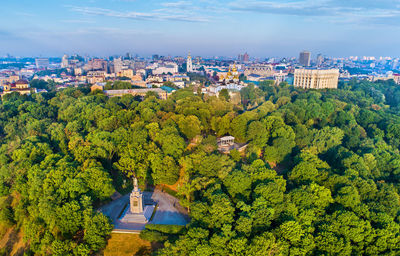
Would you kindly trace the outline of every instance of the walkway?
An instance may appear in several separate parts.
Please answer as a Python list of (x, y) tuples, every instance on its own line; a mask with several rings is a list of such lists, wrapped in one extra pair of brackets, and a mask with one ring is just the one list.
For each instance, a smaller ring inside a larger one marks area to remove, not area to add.
[[(153, 192), (144, 191), (143, 194), (144, 204), (147, 205), (157, 203), (157, 209), (153, 218), (148, 224), (180, 225), (186, 225), (190, 220), (186, 211), (179, 203), (178, 199), (157, 189)], [(114, 225), (114, 229), (113, 232), (128, 233), (138, 233), (145, 228), (145, 224), (141, 223), (124, 223), (119, 220), (125, 207), (129, 207), (129, 193), (117, 199), (99, 209), (102, 213), (110, 217)]]

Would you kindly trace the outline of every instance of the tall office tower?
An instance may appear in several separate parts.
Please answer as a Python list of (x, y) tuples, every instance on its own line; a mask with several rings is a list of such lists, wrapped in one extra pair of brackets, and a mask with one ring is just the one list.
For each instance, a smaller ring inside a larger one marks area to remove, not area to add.
[(324, 61), (324, 57), (320, 54), (318, 54), (317, 57), (316, 62), (317, 66), (321, 66), (322, 65)]
[(65, 55), (62, 57), (61, 68), (65, 68), (69, 67), (69, 62), (68, 57), (69, 56)]
[(190, 51), (187, 58), (187, 72), (193, 72), (192, 59), (190, 53)]
[(306, 67), (310, 66), (311, 53), (307, 51), (303, 51), (300, 53), (299, 60), (299, 64)]
[(239, 54), (238, 57), (238, 61), (241, 62), (248, 62), (249, 60), (249, 56), (247, 52), (243, 54)]
[(123, 69), (123, 62), (120, 56), (119, 58), (115, 58), (113, 61), (114, 69), (114, 73), (118, 73), (119, 72)]
[(243, 62), (248, 62), (249, 60), (249, 56), (247, 52), (243, 55)]
[(333, 88), (337, 88), (338, 85), (339, 71), (338, 69), (325, 69), (327, 70), (319, 69), (296, 69), (294, 73), (294, 87), (300, 87), (306, 89), (320, 89)]

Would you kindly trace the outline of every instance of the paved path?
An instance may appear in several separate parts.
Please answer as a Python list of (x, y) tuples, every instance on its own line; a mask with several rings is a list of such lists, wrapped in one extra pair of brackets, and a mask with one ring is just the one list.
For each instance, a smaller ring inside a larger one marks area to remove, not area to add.
[(113, 201), (106, 205), (102, 206), (99, 210), (104, 214), (112, 219), (113, 223), (115, 223), (115, 222), (128, 203), (129, 201), (129, 194), (127, 194)]
[(156, 212), (150, 224), (155, 224), (178, 225), (186, 225), (189, 221), (187, 214), (181, 212), (176, 208), (181, 207), (178, 199), (170, 195), (159, 190), (155, 190), (151, 197), (154, 201), (158, 203), (158, 207)]
[[(150, 224), (185, 225), (190, 221), (189, 217), (182, 206), (180, 206), (178, 199), (157, 189), (153, 192), (149, 192), (147, 191), (143, 192), (144, 204), (148, 204), (157, 203), (158, 207), (156, 212)], [(125, 223), (121, 222), (118, 218), (125, 207), (129, 207), (129, 193), (119, 198), (104, 206), (99, 209), (102, 213), (110, 217), (114, 225), (114, 232), (136, 232), (144, 229), (146, 224), (140, 223)]]

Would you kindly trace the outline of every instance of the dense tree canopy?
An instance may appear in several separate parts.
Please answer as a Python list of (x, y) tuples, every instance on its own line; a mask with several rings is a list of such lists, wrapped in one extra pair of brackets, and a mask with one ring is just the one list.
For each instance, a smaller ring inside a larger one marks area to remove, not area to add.
[[(0, 222), (5, 225), (15, 225), (23, 229), (25, 237), (29, 242), (32, 254), (83, 255), (94, 254), (103, 248), (112, 229), (109, 219), (96, 211), (97, 207), (108, 200), (115, 191), (126, 193), (131, 176), (139, 177), (140, 185), (177, 184), (180, 203), (189, 209), (192, 220), (184, 230), (169, 237), (166, 231), (155, 231), (142, 235), (150, 239), (166, 241), (157, 254), (164, 255), (398, 255), (400, 246), (400, 209), (399, 200), (400, 158), (400, 101), (396, 97), (400, 90), (393, 82), (351, 82), (340, 85), (340, 90), (304, 91), (284, 84), (272, 87), (269, 83), (244, 88), (241, 93), (242, 105), (234, 105), (223, 99), (194, 94), (188, 89), (178, 90), (167, 100), (160, 100), (150, 95), (141, 101), (131, 96), (108, 98), (101, 93), (92, 94), (86, 89), (72, 89), (29, 96), (5, 95), (0, 103)], [(217, 136), (234, 135), (237, 143), (248, 144), (244, 152), (232, 151), (229, 155), (217, 152)], [(40, 82), (34, 82), (39, 87), (45, 87)]]

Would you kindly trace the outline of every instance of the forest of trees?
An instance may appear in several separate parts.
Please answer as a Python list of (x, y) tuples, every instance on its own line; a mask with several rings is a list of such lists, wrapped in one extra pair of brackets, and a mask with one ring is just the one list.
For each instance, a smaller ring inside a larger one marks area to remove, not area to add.
[[(154, 252), (159, 255), (400, 255), (400, 154), (400, 88), (391, 81), (383, 82), (349, 81), (337, 90), (307, 91), (283, 84), (272, 87), (267, 81), (258, 87), (251, 85), (241, 90), (242, 105), (232, 105), (226, 97), (195, 96), (190, 89), (177, 90), (168, 100), (159, 100), (150, 95), (141, 102), (131, 96), (109, 98), (100, 92), (90, 93), (87, 88), (65, 90), (29, 96), (5, 95), (0, 105), (0, 225), (20, 228), (30, 245), (28, 254), (79, 255), (93, 254), (105, 247), (112, 227), (108, 218), (95, 210), (107, 201), (116, 190), (123, 194), (129, 191), (129, 178), (137, 176), (142, 186), (179, 183), (177, 195), (182, 205), (188, 208), (192, 221), (183, 229), (152, 230), (143, 236), (164, 243), (164, 248)], [(249, 144), (244, 155), (233, 149), (228, 156), (217, 152), (217, 136), (233, 135), (237, 142)]]

